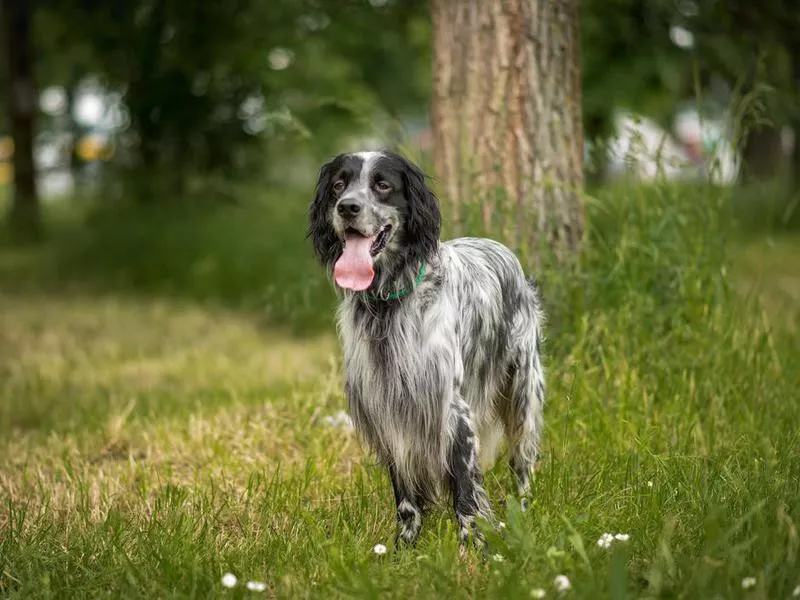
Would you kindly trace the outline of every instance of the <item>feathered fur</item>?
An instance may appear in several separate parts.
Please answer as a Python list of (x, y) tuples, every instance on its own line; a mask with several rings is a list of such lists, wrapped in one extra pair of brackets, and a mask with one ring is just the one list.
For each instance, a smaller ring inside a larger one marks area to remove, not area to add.
[[(342, 250), (345, 232), (354, 228), (368, 235), (390, 226), (391, 239), (374, 259), (375, 277), (367, 292), (343, 291), (338, 314), (339, 330), (344, 349), (345, 391), (356, 430), (389, 470), (395, 494), (401, 537), (411, 543), (419, 534), (423, 507), (449, 490), (463, 541), (470, 536), (476, 515), (492, 520), (492, 512), (482, 484), (482, 471), (494, 463), (503, 434), (509, 446), (509, 461), (521, 495), (526, 496), (542, 427), (545, 381), (540, 354), (543, 315), (536, 284), (528, 281), (518, 260), (506, 246), (488, 239), (460, 238), (441, 243), (439, 203), (417, 167), (394, 153), (342, 154), (321, 168), (316, 196), (310, 208), (310, 234), (318, 260), (331, 271)], [(362, 211), (353, 219), (342, 219), (335, 207), (344, 198), (361, 203)], [(410, 292), (395, 300), (380, 299), (401, 289)], [(424, 262), (425, 275), (416, 287), (415, 280)]]

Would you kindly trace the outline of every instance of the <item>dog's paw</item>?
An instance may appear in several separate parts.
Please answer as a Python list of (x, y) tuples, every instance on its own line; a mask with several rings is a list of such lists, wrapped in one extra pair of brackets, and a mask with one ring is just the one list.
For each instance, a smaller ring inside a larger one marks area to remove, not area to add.
[(476, 550), (485, 554), (488, 550), (488, 542), (485, 537), (474, 522), (465, 526), (461, 526), (458, 533), (459, 545), (459, 550), (461, 554), (465, 553), (470, 546)]
[(417, 541), (419, 537), (419, 528), (412, 528), (401, 525), (397, 529), (395, 538), (396, 546), (401, 546), (412, 547), (416, 546)]

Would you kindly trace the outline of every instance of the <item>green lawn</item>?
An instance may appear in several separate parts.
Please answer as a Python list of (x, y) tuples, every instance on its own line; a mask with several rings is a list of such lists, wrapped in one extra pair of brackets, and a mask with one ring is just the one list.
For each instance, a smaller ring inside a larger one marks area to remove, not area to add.
[[(531, 510), (523, 515), (504, 502), (511, 480), (502, 463), (487, 475), (489, 491), (507, 528), (491, 535), (488, 561), (475, 552), (460, 555), (451, 514), (444, 505), (429, 513), (417, 548), (395, 548), (393, 502), (388, 476), (361, 449), (352, 432), (329, 425), (324, 418), (346, 407), (340, 384), (340, 354), (331, 321), (332, 295), (313, 264), (303, 233), (304, 198), (282, 217), (267, 204), (228, 209), (211, 217), (170, 213), (93, 217), (90, 230), (56, 217), (51, 241), (39, 249), (0, 248), (0, 596), (10, 598), (90, 597), (183, 598), (187, 597), (532, 598), (537, 587), (555, 598), (554, 577), (564, 574), (572, 582), (565, 598), (791, 598), (800, 581), (800, 237), (771, 233), (740, 239), (720, 215), (718, 192), (664, 189), (615, 191), (589, 207), (589, 237), (579, 265), (540, 273), (550, 318), (546, 348), (549, 385), (544, 450)], [(630, 535), (606, 549), (596, 545), (602, 533)], [(240, 585), (228, 590), (220, 581), (230, 571)], [(245, 589), (248, 579), (266, 583), (263, 593)], [(385, 556), (372, 553), (376, 543), (389, 547)]]

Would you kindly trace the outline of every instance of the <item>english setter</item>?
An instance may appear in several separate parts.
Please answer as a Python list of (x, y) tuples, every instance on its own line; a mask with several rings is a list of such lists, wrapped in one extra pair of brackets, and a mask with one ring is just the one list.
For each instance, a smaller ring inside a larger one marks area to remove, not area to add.
[(483, 471), (495, 462), (504, 432), (508, 446), (510, 466), (524, 504), (542, 428), (545, 381), (540, 355), (543, 315), (536, 284), (525, 277), (520, 262), (508, 248), (494, 240), (466, 237), (440, 242), (441, 217), (438, 202), (419, 167), (391, 151), (340, 154), (321, 168), (309, 214), (309, 233), (317, 259), (328, 269), (339, 289), (338, 327), (344, 350), (345, 392), (356, 431), (389, 470), (396, 502), (399, 538), (412, 544), (420, 532), (423, 508), (449, 487), (462, 544), (474, 533), (476, 541), (483, 539), (475, 528), (476, 516), (495, 522), (483, 484)]

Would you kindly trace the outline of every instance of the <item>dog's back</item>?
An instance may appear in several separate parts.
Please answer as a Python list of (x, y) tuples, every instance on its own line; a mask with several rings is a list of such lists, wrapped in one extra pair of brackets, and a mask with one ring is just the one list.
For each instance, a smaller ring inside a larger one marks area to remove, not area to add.
[[(504, 421), (513, 420), (518, 409), (508, 403), (519, 369), (542, 371), (538, 354), (543, 319), (536, 289), (526, 278), (518, 259), (506, 246), (490, 239), (465, 237), (442, 243), (441, 253), (443, 265), (443, 294), (453, 299), (458, 316), (459, 336), (464, 373), (461, 392), (473, 412), (479, 432), (481, 466), (487, 468), (494, 463), (504, 427)], [(531, 398), (535, 396), (535, 384), (532, 380)]]

